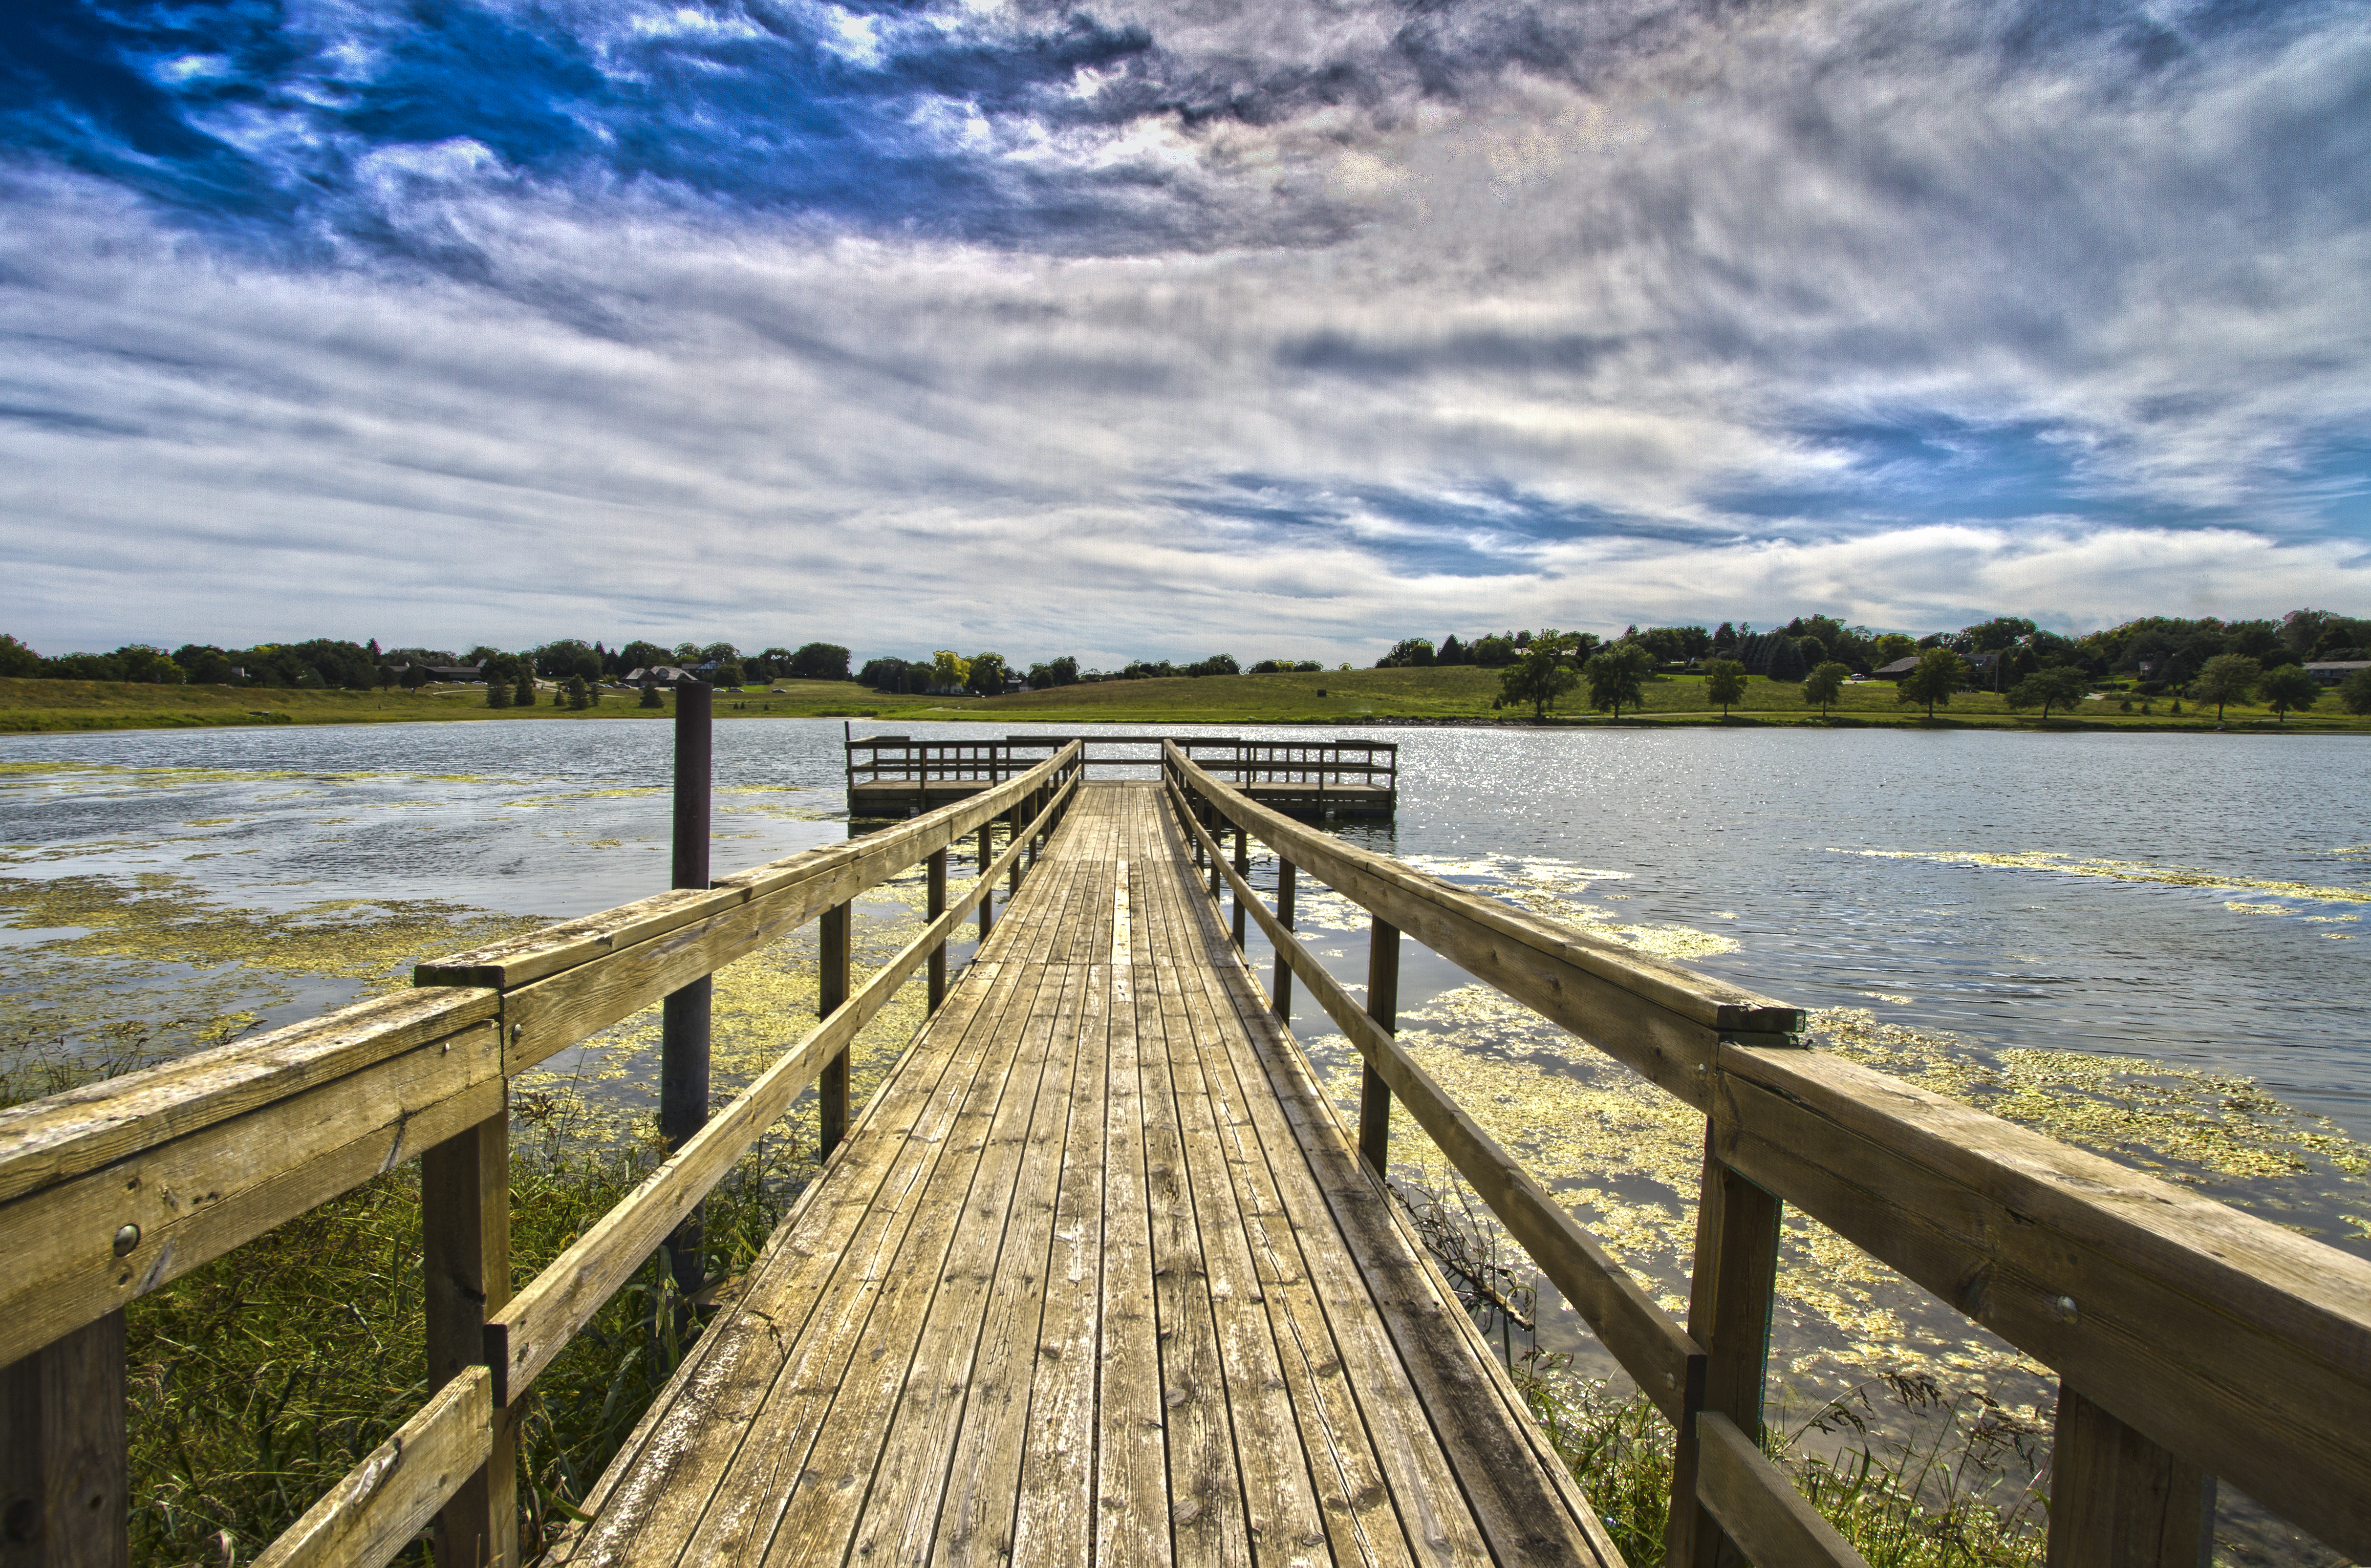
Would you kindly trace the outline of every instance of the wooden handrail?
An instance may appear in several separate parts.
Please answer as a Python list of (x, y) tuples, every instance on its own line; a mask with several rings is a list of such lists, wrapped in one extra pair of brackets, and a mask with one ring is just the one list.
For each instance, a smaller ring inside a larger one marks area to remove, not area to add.
[[(496, 1403), (508, 1405), (592, 1318), (676, 1225), (727, 1174), (739, 1158), (908, 978), (1017, 861), (1029, 840), (1016, 834), (1008, 848), (946, 910), (683, 1146), (518, 1293), (487, 1324), (487, 1362), (496, 1369)], [(1078, 781), (1074, 775), (1042, 810), (1036, 822), (1047, 823), (1065, 810)]]
[[(1562, 1207), (1453, 1101), (1255, 895), (1246, 879), (1222, 858), (1216, 840), (1187, 809), (1179, 815), (1295, 974), (1440, 1147), (1591, 1326), (1641, 1388), (1676, 1423), (1692, 1408), (1690, 1390), (1700, 1389), (1704, 1357), (1701, 1348)], [(1173, 780), (1172, 798), (1182, 809), (1186, 801)]]
[[(1311, 875), (1708, 1113), (1707, 1177), (1718, 1170), (1796, 1206), (2060, 1373), (2086, 1400), (2117, 1412), (2127, 1444), (2159, 1445), (2206, 1475), (2220, 1475), (2341, 1551), (2371, 1554), (2371, 1262), (1822, 1052), (1799, 1048), (1793, 1009), (1602, 945), (1324, 836), (1232, 790), (1179, 751), (1164, 754), (1172, 794), (1197, 841), (1216, 842), (1196, 819), (1195, 801)], [(1304, 965), (1305, 952), (1254, 900), (1263, 928), (1369, 1060), (1391, 1074), (1399, 1048), (1334, 989), (1331, 996)], [(1741, 1366), (1760, 1366), (1758, 1347), (1718, 1347)], [(1755, 1411), (1726, 1413), (1749, 1445)], [(1405, 1101), (1422, 1123), (1428, 1080)], [(1696, 1265), (1699, 1286), (1709, 1277), (1705, 1235)]]

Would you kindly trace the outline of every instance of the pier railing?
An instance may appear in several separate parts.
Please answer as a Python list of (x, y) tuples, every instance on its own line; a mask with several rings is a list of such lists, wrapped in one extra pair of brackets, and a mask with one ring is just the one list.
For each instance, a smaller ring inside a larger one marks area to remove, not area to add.
[[(1082, 750), (1073, 742), (982, 793), (883, 831), (418, 967), (415, 989), (175, 1062), (0, 1112), (0, 1551), (7, 1563), (123, 1563), (127, 1551), (123, 1305), (416, 1157), (421, 1160), (429, 1401), (256, 1561), (264, 1565), (384, 1563), (434, 1522), (439, 1564), (517, 1563), (512, 1412), (535, 1378), (809, 1084), (817, 1086), (824, 1153), (849, 1127), (847, 1054), (851, 1039), (915, 971), (926, 969), (932, 1010), (946, 995), (946, 941), (974, 910), (986, 937), (1000, 879), (1013, 888), (1076, 794)], [(822, 932), (820, 1020), (530, 1283), (511, 1292), (508, 1079), (813, 919)], [(927, 864), (928, 926), (861, 986), (850, 988), (850, 915), (857, 896), (917, 864)], [(977, 833), (980, 875), (950, 895), (949, 847)], [(1008, 843), (991, 859), (991, 832), (1001, 822)]]
[(852, 794), (901, 785), (992, 783), (1011, 777), (1070, 744), (1081, 745), (1082, 765), (1092, 778), (1098, 768), (1148, 770), (1161, 766), (1163, 746), (1175, 744), (1215, 776), (1237, 786), (1302, 785), (1312, 791), (1378, 790), (1396, 801), (1397, 743), (1363, 740), (1252, 740), (1229, 737), (1174, 737), (1111, 733), (1089, 735), (1018, 735), (979, 740), (918, 739), (904, 735), (849, 736), (845, 742), (848, 784)]
[[(1232, 890), (1235, 944), (1255, 922), (1276, 951), (1271, 1004), (1288, 1018), (1296, 977), (1364, 1058), (1358, 1141), (1376, 1174), (1386, 1170), (1392, 1105), (1405, 1107), (1662, 1412), (1678, 1434), (1667, 1560), (1676, 1568), (1713, 1568), (1729, 1542), (1763, 1568), (1861, 1562), (1763, 1455), (1760, 1439), (1782, 1205), (1791, 1204), (2060, 1375), (2048, 1541), (2050, 1568), (2162, 1568), (2207, 1561), (2217, 1476), (2356, 1562), (2371, 1561), (2371, 1262), (1830, 1055), (1801, 1048), (1798, 1009), (1572, 931), (1356, 847), (1256, 803), (1176, 745), (1164, 749), (1165, 789), (1209, 875), (1211, 897)], [(1706, 1151), (1686, 1324), (1662, 1310), (1548, 1193), (1440, 1090), (1394, 1038), (1399, 942), (1402, 932), (1641, 1074), (1704, 1115)], [(1371, 974), (1363, 1001), (1336, 981), (1291, 933), (1300, 877), (1310, 875), (1371, 915)], [(1278, 907), (1271, 912), (1248, 883), (1252, 839), (1278, 859)]]

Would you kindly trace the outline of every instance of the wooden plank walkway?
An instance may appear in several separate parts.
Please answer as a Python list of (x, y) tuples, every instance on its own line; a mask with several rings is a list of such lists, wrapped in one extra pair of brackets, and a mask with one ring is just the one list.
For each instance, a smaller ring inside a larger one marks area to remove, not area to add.
[(572, 1563), (1576, 1563), (1619, 1568), (1620, 1559), (1474, 1332), (1394, 1214), (1220, 928), (1155, 784), (1088, 783), (1023, 890), (833, 1159), (778, 1232), (743, 1296), (711, 1327), (601, 1482), (562, 1560)]

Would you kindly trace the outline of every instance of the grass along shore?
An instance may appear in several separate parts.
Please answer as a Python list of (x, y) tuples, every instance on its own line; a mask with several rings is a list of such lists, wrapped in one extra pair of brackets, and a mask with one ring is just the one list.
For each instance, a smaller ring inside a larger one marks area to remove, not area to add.
[[(1106, 682), (974, 699), (887, 695), (849, 682), (782, 681), (715, 697), (719, 718), (827, 717), (916, 723), (1056, 724), (1259, 723), (1346, 725), (1405, 722), (1532, 725), (1529, 708), (1497, 709), (1498, 670), (1459, 666)], [(482, 721), (642, 721), (666, 718), (672, 708), (644, 709), (634, 693), (609, 690), (597, 707), (572, 712), (547, 691), (533, 708), (488, 709), (480, 686), (362, 692), (0, 678), (0, 733), (260, 725)], [(1619, 723), (1654, 725), (1991, 728), (2037, 730), (2215, 730), (2214, 708), (2113, 692), (2043, 721), (2037, 712), (2017, 713), (1995, 694), (1961, 692), (1929, 721), (1922, 706), (1902, 704), (1888, 682), (1848, 686), (1827, 715), (1805, 701), (1800, 685), (1751, 677), (1743, 700), (1724, 712), (1706, 698), (1701, 677), (1685, 675), (1650, 680), (1643, 710), (1624, 712)], [(2258, 705), (2230, 705), (2220, 721), (2225, 731), (2371, 734), (2371, 716), (2351, 716), (2327, 693), (2314, 709), (2281, 717)], [(1616, 721), (1588, 710), (1578, 690), (1544, 723), (1590, 727)]]

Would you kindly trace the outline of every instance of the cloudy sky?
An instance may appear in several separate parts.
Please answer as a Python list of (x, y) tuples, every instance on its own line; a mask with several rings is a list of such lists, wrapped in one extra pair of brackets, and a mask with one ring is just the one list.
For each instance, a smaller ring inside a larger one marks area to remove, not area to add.
[(2136, 616), (2371, 610), (2371, 8), (2363, 5), (2007, 0), (1157, 0), (709, 3), (229, 0), (137, 6), (16, 0), (0, 16), (0, 624), (43, 650), (372, 635), (388, 643), (526, 645), (565, 635), (1048, 654), (1371, 658), (1395, 636), (1810, 614), (1924, 632), (2008, 612), (2075, 630)]

